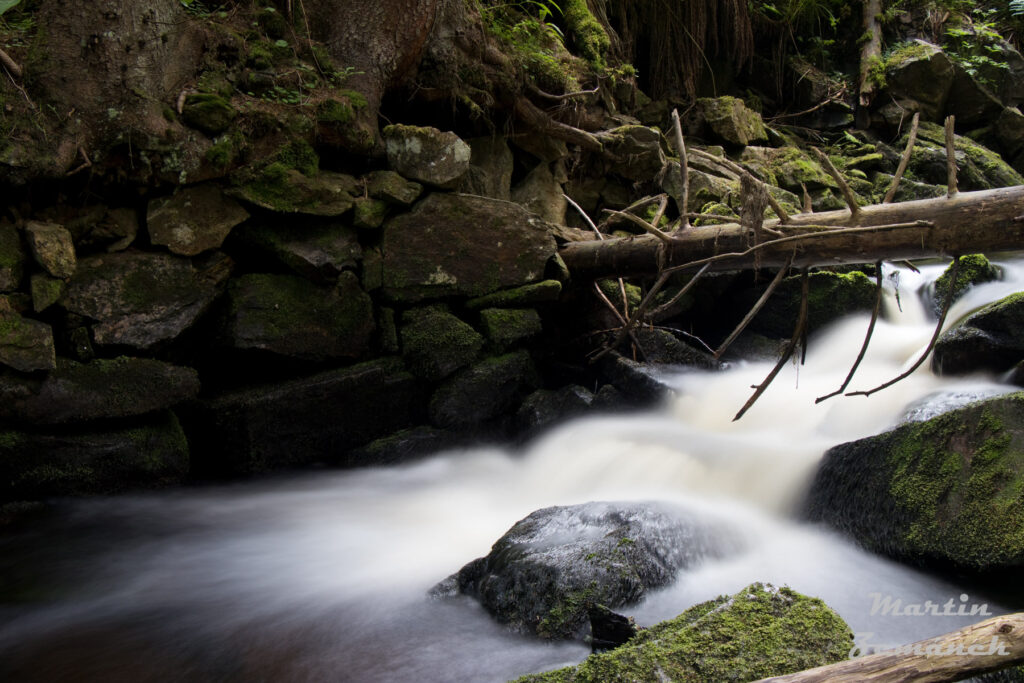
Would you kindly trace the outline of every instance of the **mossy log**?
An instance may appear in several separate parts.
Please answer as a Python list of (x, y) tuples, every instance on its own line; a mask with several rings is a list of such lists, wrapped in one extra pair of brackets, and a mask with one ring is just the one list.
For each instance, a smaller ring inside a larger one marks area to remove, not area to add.
[(920, 682), (939, 683), (959, 681), (971, 676), (997, 671), (1024, 661), (1024, 612), (989, 619), (956, 631), (890, 650), (796, 673), (763, 679), (759, 683), (901, 683)]
[(765, 233), (776, 236), (753, 249), (754, 239), (737, 223), (691, 228), (676, 233), (669, 242), (647, 235), (634, 238), (571, 242), (562, 246), (559, 253), (576, 279), (654, 275), (660, 267), (669, 268), (690, 264), (697, 268), (711, 258), (711, 269), (732, 270), (755, 267), (783, 267), (793, 258), (793, 267), (828, 266), (855, 263), (935, 257), (1024, 249), (1024, 185), (982, 191), (961, 193), (954, 196), (861, 207), (855, 219), (848, 210), (796, 215), (783, 225), (778, 219), (764, 221)]

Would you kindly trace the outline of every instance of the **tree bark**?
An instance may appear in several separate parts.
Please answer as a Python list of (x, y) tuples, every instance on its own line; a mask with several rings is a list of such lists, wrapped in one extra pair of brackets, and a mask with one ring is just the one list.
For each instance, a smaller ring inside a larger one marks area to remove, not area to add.
[(938, 683), (959, 681), (972, 676), (999, 670), (1024, 661), (1024, 614), (1018, 613), (990, 619), (953, 632), (925, 640), (890, 651), (861, 657), (796, 673), (764, 679), (755, 683), (900, 683), (921, 682)]
[[(719, 256), (711, 265), (714, 270), (744, 269), (758, 266), (781, 267), (792, 257), (794, 267), (823, 266), (958, 255), (1020, 249), (1024, 248), (1024, 185), (960, 194), (951, 199), (947, 197), (862, 207), (855, 222), (847, 210), (792, 216), (789, 222), (765, 221), (764, 228), (783, 236), (765, 242), (752, 252), (750, 236), (738, 223), (692, 228), (674, 236), (669, 244), (650, 236), (602, 241), (571, 242), (562, 246), (559, 253), (576, 279), (610, 277), (647, 276), (659, 273), (659, 264), (667, 268), (688, 264), (701, 265), (704, 260)], [(722, 254), (736, 254), (725, 259)]]
[(872, 103), (875, 92), (875, 84), (871, 78), (872, 67), (881, 59), (881, 28), (877, 18), (882, 12), (882, 0), (864, 0), (863, 19), (863, 25), (865, 41), (861, 49), (860, 62), (859, 93), (859, 103), (861, 111), (865, 113)]

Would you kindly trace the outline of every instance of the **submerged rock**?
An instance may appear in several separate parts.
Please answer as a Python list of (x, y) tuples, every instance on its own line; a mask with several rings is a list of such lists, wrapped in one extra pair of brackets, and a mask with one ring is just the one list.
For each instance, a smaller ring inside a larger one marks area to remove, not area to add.
[(1024, 460), (1024, 392), (969, 405), (924, 422), (906, 424), (886, 433), (837, 446), (827, 451), (808, 495), (807, 517), (814, 521), (822, 521), (850, 536), (869, 550), (934, 568), (979, 572), (991, 570), (1018, 570), (1024, 566), (1024, 510), (1019, 501), (1024, 482), (1021, 466)]
[(586, 413), (594, 403), (595, 397), (593, 393), (584, 387), (577, 385), (569, 385), (556, 390), (540, 389), (532, 393), (525, 399), (517, 412), (517, 423), (522, 430), (526, 431), (543, 427), (576, 415)]
[(1024, 328), (1024, 292), (1011, 295), (984, 307), (969, 316), (957, 326), (943, 333), (936, 343), (932, 361), (933, 370), (940, 375), (960, 374), (979, 371), (1003, 372), (1010, 369), (1024, 358), (1024, 340), (1019, 331)]
[(853, 635), (848, 625), (820, 599), (805, 596), (790, 589), (755, 583), (731, 596), (723, 596), (692, 607), (679, 616), (641, 631), (626, 644), (610, 652), (592, 655), (577, 666), (522, 677), (515, 683), (631, 683), (637, 681), (684, 681), (696, 683), (719, 683), (723, 681), (747, 681), (785, 674), (846, 660), (853, 645)]
[(435, 592), (455, 591), (476, 598), (493, 617), (509, 627), (550, 639), (580, 638), (588, 622), (588, 610), (597, 605), (613, 608), (637, 603), (650, 590), (672, 583), (678, 571), (708, 557), (723, 556), (735, 543), (718, 524), (710, 524), (671, 506), (649, 503), (612, 503), (596, 502), (573, 506), (544, 508), (519, 521), (495, 543), (488, 555), (471, 562), (436, 588)]

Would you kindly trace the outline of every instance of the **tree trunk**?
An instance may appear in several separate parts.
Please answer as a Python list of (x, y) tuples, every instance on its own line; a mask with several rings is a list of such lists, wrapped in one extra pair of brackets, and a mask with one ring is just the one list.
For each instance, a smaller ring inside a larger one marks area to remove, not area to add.
[(872, 70), (881, 58), (881, 29), (878, 18), (882, 11), (882, 0), (864, 0), (863, 19), (863, 35), (866, 40), (862, 46), (860, 58), (859, 103), (858, 117), (862, 119), (866, 118), (875, 93), (875, 84), (871, 77)]
[(653, 236), (597, 241), (571, 242), (562, 246), (559, 253), (576, 279), (655, 275), (661, 258), (664, 268), (688, 264), (700, 265), (704, 260), (715, 257), (711, 269), (722, 270), (783, 266), (793, 257), (793, 267), (823, 266), (957, 255), (1024, 248), (1024, 185), (931, 199), (861, 207), (856, 223), (848, 210), (796, 215), (782, 226), (777, 219), (764, 222), (765, 235), (780, 234), (786, 239), (775, 237), (749, 252), (754, 239), (737, 223), (688, 229), (674, 236), (668, 245)]
[(938, 683), (959, 681), (972, 676), (996, 671), (1024, 661), (1024, 614), (1018, 613), (990, 619), (953, 632), (902, 647), (897, 650), (870, 655), (787, 675), (763, 679), (755, 683), (900, 683), (923, 682)]

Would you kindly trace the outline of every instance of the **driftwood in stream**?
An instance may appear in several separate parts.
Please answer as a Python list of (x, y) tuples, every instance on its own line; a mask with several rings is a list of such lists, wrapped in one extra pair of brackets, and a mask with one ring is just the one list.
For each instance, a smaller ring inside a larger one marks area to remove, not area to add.
[(755, 267), (781, 267), (791, 262), (794, 267), (824, 266), (957, 255), (1024, 248), (1024, 185), (990, 190), (959, 193), (951, 198), (946, 197), (861, 207), (855, 220), (847, 210), (790, 216), (785, 224), (776, 219), (765, 221), (763, 227), (770, 237), (753, 248), (753, 239), (739, 223), (690, 228), (674, 233), (669, 240), (649, 235), (632, 238), (573, 242), (563, 245), (559, 253), (576, 279), (640, 276), (650, 276), (681, 266), (696, 269), (710, 262), (712, 270), (729, 270)]
[(1024, 614), (1018, 613), (990, 619), (959, 630), (898, 648), (792, 674), (763, 679), (756, 683), (939, 683), (957, 681), (976, 675), (992, 672), (1024, 662)]

